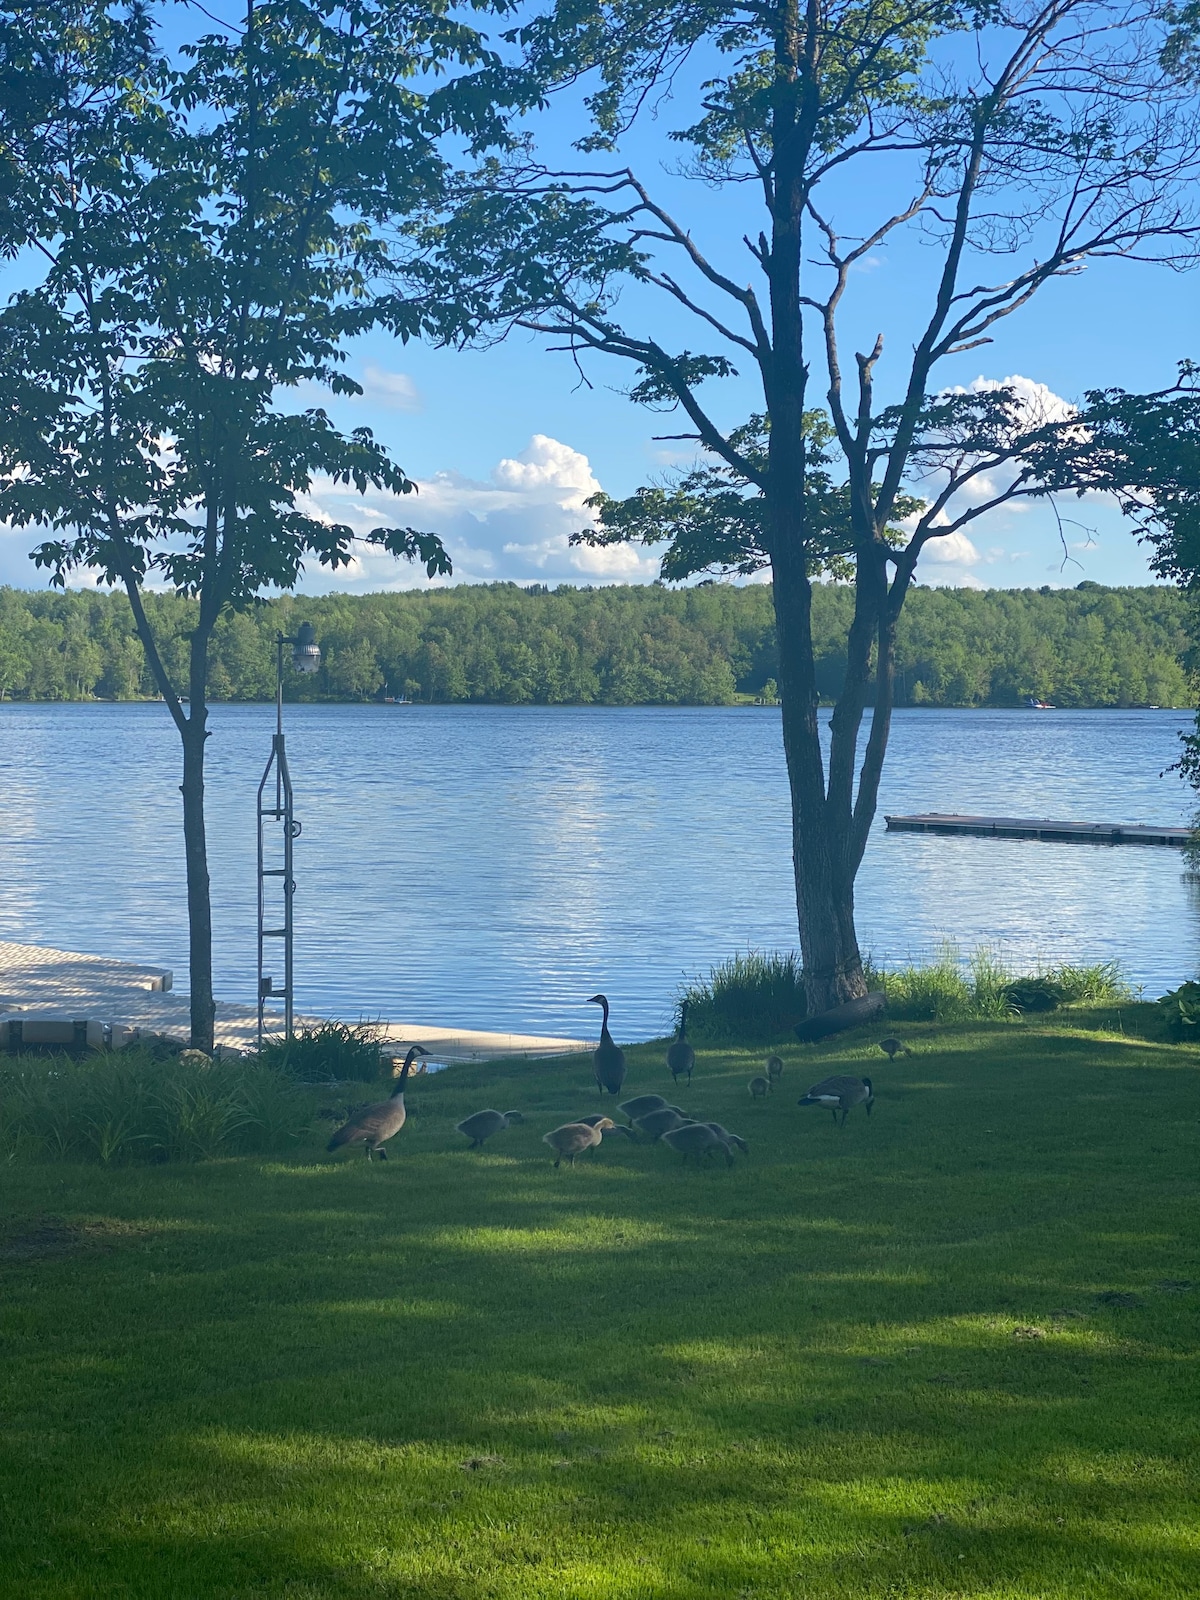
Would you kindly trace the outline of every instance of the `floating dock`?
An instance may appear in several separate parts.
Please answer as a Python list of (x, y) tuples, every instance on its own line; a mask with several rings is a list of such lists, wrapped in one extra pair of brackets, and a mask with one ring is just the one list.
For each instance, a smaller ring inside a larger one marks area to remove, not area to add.
[(1078, 842), (1105, 845), (1133, 844), (1184, 847), (1193, 839), (1191, 828), (1140, 824), (1097, 823), (933, 813), (909, 815), (885, 815), (888, 831), (931, 834), (1039, 840), (1054, 842)]

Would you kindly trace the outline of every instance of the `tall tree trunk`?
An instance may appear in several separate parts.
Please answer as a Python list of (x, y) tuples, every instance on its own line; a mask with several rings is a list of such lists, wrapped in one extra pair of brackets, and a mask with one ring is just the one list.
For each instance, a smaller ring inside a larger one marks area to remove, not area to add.
[(211, 1053), (213, 1049), (215, 1009), (212, 986), (212, 936), (210, 890), (204, 810), (204, 761), (206, 737), (206, 708), (192, 704), (183, 736), (183, 819), (187, 885), (189, 936), (190, 1046)]
[(189, 967), (191, 1047), (213, 1052), (215, 1008), (212, 985), (212, 922), (204, 805), (204, 763), (207, 738), (207, 683), (208, 649), (216, 609), (208, 592), (201, 595), (200, 615), (190, 640), (189, 661), (189, 704), (186, 722), (181, 728), (184, 755), (182, 784), (189, 926)]
[(811, 1016), (867, 993), (854, 923), (854, 861), (849, 814), (843, 816), (826, 799), (811, 632), (811, 586), (800, 561), (785, 546), (774, 561), (773, 590), (778, 642), (783, 734), (792, 809), (794, 871), (799, 935), (808, 1010)]
[(819, 54), (818, 0), (777, 0), (773, 124), (774, 192), (768, 265), (771, 299), (771, 356), (762, 369), (770, 422), (766, 499), (778, 644), (783, 733), (792, 804), (794, 866), (798, 924), (808, 1010), (813, 1015), (866, 993), (854, 924), (850, 809), (828, 798), (818, 722), (818, 698), (811, 626), (812, 593), (807, 554), (807, 470), (804, 416), (808, 377), (801, 298), (802, 224), (807, 194), (805, 163), (820, 109), (816, 86)]

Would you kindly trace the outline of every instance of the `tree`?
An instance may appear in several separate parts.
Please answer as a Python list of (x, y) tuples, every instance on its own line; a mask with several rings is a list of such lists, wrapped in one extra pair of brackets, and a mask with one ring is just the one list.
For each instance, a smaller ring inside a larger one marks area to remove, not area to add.
[[(613, 153), (646, 107), (686, 106), (674, 138), (704, 196), (691, 217), (677, 216), (655, 184), (623, 162), (563, 172), (539, 163), (531, 143), (520, 161), (492, 158), (461, 178), (454, 202), (421, 233), (405, 279), (433, 297), (426, 326), (445, 341), (502, 337), (511, 327), (533, 330), (575, 357), (612, 356), (634, 368), (633, 401), (677, 410), (706, 461), (677, 486), (598, 505), (600, 526), (585, 538), (669, 540), (663, 576), (770, 565), (777, 625), (783, 736), (790, 782), (799, 933), (809, 1006), (818, 1011), (866, 992), (854, 923), (854, 883), (875, 812), (894, 696), (896, 628), (923, 550), (1012, 499), (1074, 487), (1055, 452), (1072, 419), (1038, 412), (1015, 390), (949, 391), (938, 373), (950, 358), (993, 340), (997, 326), (1044, 288), (1101, 256), (1183, 260), (1198, 232), (1186, 195), (1198, 169), (1192, 96), (1159, 65), (1164, 29), (1152, 8), (1083, 0), (997, 6), (985, 0), (560, 0), (511, 36), (547, 93), (584, 86), (589, 119), (577, 148)], [(843, 335), (850, 305), (871, 300), (870, 257), (919, 229), (930, 271), (911, 353), (889, 366), (882, 334), (847, 363)], [(822, 749), (812, 615), (814, 580), (849, 571), (855, 594), (826, 757)], [(737, 429), (723, 428), (702, 387), (748, 368), (762, 394), (762, 415)], [(746, 284), (729, 240), (742, 233), (755, 281)], [(458, 290), (454, 317), (445, 316), (447, 280)]]
[[(220, 29), (186, 46), (174, 66), (162, 58), (144, 5), (66, 3), (6, 6), (0, 14), (0, 70), (8, 82), (32, 81), (1, 126), (3, 156), (22, 202), (2, 212), (9, 245), (44, 263), (43, 279), (0, 312), (0, 401), (7, 423), (0, 445), (0, 519), (52, 532), (33, 555), (60, 586), (80, 567), (125, 588), (150, 670), (181, 736), (183, 816), (188, 888), (192, 1044), (212, 1049), (211, 917), (203, 808), (210, 644), (222, 614), (252, 606), (264, 588), (291, 588), (308, 558), (333, 569), (351, 560), (355, 531), (327, 520), (305, 500), (317, 476), (406, 495), (414, 486), (366, 428), (342, 434), (321, 408), (290, 409), (279, 400), (301, 384), (343, 394), (359, 390), (341, 370), (345, 340), (381, 323), (405, 337), (415, 324), (400, 301), (371, 292), (387, 257), (383, 228), (434, 197), (444, 175), (437, 143), (448, 131), (477, 152), (502, 132), (494, 106), (494, 63), (476, 35), (439, 6), (370, 0), (247, 0), (241, 27)], [(172, 670), (145, 599), (149, 581), (196, 600), (184, 674)], [(437, 574), (451, 569), (439, 539), (407, 527), (374, 529), (366, 539)]]

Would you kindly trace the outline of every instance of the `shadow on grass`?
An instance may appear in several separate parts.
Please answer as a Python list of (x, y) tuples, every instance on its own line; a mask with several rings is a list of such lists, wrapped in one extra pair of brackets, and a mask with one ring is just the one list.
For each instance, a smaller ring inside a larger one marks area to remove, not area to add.
[[(685, 1170), (663, 1148), (612, 1142), (573, 1172), (551, 1170), (539, 1133), (591, 1102), (580, 1068), (507, 1070), (423, 1086), (421, 1112), (387, 1167), (316, 1157), (121, 1174), (49, 1167), (19, 1175), (24, 1205), (52, 1192), (64, 1217), (119, 1214), (142, 1229), (109, 1253), (4, 1267), (5, 1573), (23, 1595), (513, 1596), (971, 1596), (1185, 1596), (1200, 1590), (1200, 1562), (1189, 1519), (1194, 1489), (1194, 1309), (1193, 1078), (1149, 1063), (1141, 1040), (1102, 1055), (1073, 1034), (980, 1024), (923, 1038), (920, 1053), (876, 1072), (877, 1111), (838, 1130), (795, 1105), (817, 1053), (789, 1052), (783, 1088), (757, 1116), (743, 1097), (749, 1057), (708, 1056), (687, 1104), (747, 1133), (753, 1149), (735, 1168)], [(450, 1132), (457, 1115), (499, 1101), (529, 1106), (532, 1121), (474, 1156)], [(662, 1078), (655, 1056), (632, 1052), (631, 1093)], [(1097, 1069), (1123, 1099), (1119, 1117), (1096, 1095)], [(854, 1061), (861, 1039), (819, 1059)]]

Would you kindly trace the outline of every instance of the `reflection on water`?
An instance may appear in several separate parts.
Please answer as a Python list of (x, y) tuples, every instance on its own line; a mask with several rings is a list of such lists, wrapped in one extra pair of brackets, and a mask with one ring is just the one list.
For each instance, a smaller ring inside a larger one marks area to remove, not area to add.
[[(787, 795), (776, 712), (760, 709), (663, 709), (289, 706), (288, 742), (304, 833), (297, 846), (298, 1005), (307, 1010), (484, 1027), (580, 1032), (595, 1022), (585, 996), (607, 989), (618, 1037), (664, 1031), (677, 982), (735, 949), (795, 944)], [(1173, 850), (885, 835), (882, 812), (932, 810), (1164, 823), (1186, 819), (1190, 791), (1162, 771), (1174, 757), (1184, 714), (1173, 712), (898, 712), (877, 825), (858, 884), (861, 943), (884, 962), (922, 953), (949, 935), (965, 946), (997, 942), (1014, 958), (1116, 959), (1153, 994), (1195, 973), (1200, 951), (1200, 909)], [(0, 706), (0, 936), (172, 965), (184, 983), (186, 930), (179, 823), (177, 736), (162, 706)], [(273, 707), (215, 707), (208, 788), (218, 995), (251, 1003), (254, 989), (254, 792), (271, 744)]]

